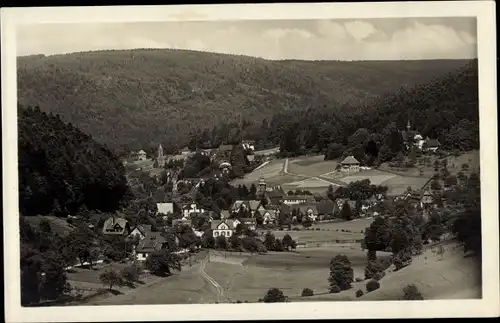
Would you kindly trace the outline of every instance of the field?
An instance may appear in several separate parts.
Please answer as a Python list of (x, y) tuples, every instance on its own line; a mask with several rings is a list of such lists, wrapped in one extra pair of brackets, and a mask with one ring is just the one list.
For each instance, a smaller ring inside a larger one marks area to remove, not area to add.
[(42, 220), (44, 219), (49, 221), (51, 226), (52, 231), (59, 234), (65, 234), (70, 232), (73, 230), (74, 226), (70, 225), (65, 219), (53, 216), (45, 216), (40, 215), (36, 216), (28, 216), (24, 217), (30, 224), (31, 225), (37, 227)]
[[(476, 259), (464, 257), (463, 252), (455, 242), (449, 242), (444, 245), (446, 251), (442, 260), (429, 249), (413, 260), (412, 264), (396, 272), (386, 271), (386, 276), (380, 280), (381, 287), (377, 290), (370, 293), (366, 293), (366, 282), (355, 282), (352, 289), (336, 294), (317, 295), (310, 297), (292, 297), (291, 301), (316, 301), (361, 300), (373, 301), (388, 300), (399, 300), (403, 295), (402, 288), (409, 284), (415, 284), (426, 300), (449, 299), (476, 299), (481, 298), (481, 284), (480, 273)], [(354, 297), (357, 289), (362, 289), (365, 295), (360, 298)]]
[[(337, 186), (345, 186), (352, 182), (367, 179), (374, 185), (383, 185), (388, 187), (388, 195), (397, 195), (402, 194), (409, 186), (414, 190), (420, 190), (429, 180), (433, 173), (424, 172), (420, 174), (417, 168), (401, 171), (397, 171), (391, 168), (386, 165), (382, 165), (381, 169), (363, 170), (357, 173), (351, 174), (346, 174), (335, 172), (337, 161), (325, 161), (322, 155), (314, 156), (303, 156), (287, 160), (279, 159), (274, 160), (255, 171), (245, 175), (244, 179), (237, 179), (232, 182), (233, 186), (242, 184), (247, 185), (256, 184), (262, 176), (269, 186), (280, 185), (286, 191), (293, 191), (298, 189), (310, 191), (315, 194), (325, 194), (330, 185)], [(471, 167), (474, 163), (473, 155), (466, 155), (459, 158), (455, 158), (453, 162), (449, 162), (450, 166), (455, 165), (462, 161), (467, 161), (471, 160)]]
[[(337, 240), (358, 240), (364, 237), (363, 233), (366, 228), (370, 226), (372, 219), (365, 218), (367, 219), (361, 219), (345, 222), (319, 223), (315, 224), (308, 230), (294, 231), (295, 230), (287, 231), (272, 231), (276, 238), (281, 238), (287, 234), (288, 234), (299, 243), (328, 242), (334, 242)], [(321, 230), (316, 230), (318, 228)]]

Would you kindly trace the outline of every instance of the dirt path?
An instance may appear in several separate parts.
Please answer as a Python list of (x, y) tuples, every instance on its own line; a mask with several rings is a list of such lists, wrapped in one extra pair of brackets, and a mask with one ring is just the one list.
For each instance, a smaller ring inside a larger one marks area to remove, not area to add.
[(204, 271), (206, 265), (209, 259), (210, 255), (206, 255), (208, 256), (202, 260), (201, 265), (199, 270), (202, 275), (211, 285), (215, 287), (217, 295), (217, 303), (221, 303), (224, 297), (224, 288)]

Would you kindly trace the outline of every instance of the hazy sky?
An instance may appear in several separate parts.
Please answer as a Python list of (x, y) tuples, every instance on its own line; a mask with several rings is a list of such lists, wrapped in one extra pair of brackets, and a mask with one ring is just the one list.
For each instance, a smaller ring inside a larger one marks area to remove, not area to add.
[(17, 55), (44, 54), (48, 55), (84, 51), (108, 49), (158, 48), (175, 48), (234, 54), (240, 54), (272, 59), (339, 60), (387, 60), (410, 59), (455, 58), (477, 58), (476, 38), (476, 18), (405, 18), (399, 19), (320, 20), (273, 20), (249, 21), (172, 22), (61, 24), (41, 24), (20, 26), (17, 30)]

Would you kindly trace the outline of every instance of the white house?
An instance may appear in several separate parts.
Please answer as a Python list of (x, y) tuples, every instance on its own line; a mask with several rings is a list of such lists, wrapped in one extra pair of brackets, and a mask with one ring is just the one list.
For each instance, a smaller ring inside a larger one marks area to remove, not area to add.
[(142, 161), (147, 159), (147, 155), (145, 151), (144, 150), (140, 150), (137, 154), (137, 160)]
[(291, 195), (289, 196), (284, 196), (282, 202), (283, 204), (288, 205), (296, 205), (308, 203), (314, 203), (315, 201), (313, 196), (311, 195)]
[(266, 209), (263, 213), (263, 223), (267, 224), (274, 223), (276, 222), (277, 218), (278, 211), (274, 209)]
[(174, 212), (174, 204), (170, 202), (168, 203), (157, 203), (158, 214), (159, 212), (165, 216), (175, 213)]
[(133, 239), (136, 235), (139, 239), (139, 240), (143, 240), (148, 234), (150, 231), (151, 233), (151, 225), (137, 225), (128, 236), (127, 238), (129, 239)]
[(199, 207), (198, 206), (196, 203), (190, 203), (192, 204), (187, 204), (182, 206), (182, 217), (186, 219), (190, 218), (192, 214), (197, 213), (204, 213), (205, 211), (203, 208)]
[(232, 236), (233, 230), (233, 225), (232, 220), (215, 220), (211, 222), (211, 227), (213, 231), (213, 237), (216, 238), (220, 236), (224, 236), (224, 237), (228, 238)]

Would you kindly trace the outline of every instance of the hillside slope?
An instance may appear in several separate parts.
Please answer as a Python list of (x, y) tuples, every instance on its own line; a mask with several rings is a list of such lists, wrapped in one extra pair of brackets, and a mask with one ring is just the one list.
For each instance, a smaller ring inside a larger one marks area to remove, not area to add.
[(246, 120), (262, 120), (284, 111), (325, 105), (336, 108), (358, 105), (362, 102), (396, 90), (401, 86), (410, 86), (427, 82), (434, 77), (439, 77), (464, 65), (467, 61), (455, 60), (379, 62), (297, 61), (272, 61), (250, 57), (177, 50), (146, 50), (103, 51), (51, 56), (31, 56), (18, 58), (18, 96), (20, 104), (26, 106), (40, 106), (42, 110), (59, 114), (63, 120), (71, 122), (100, 142), (124, 150), (155, 147), (159, 142), (168, 148), (186, 145), (190, 131), (210, 129), (222, 121), (238, 121), (240, 112)]

